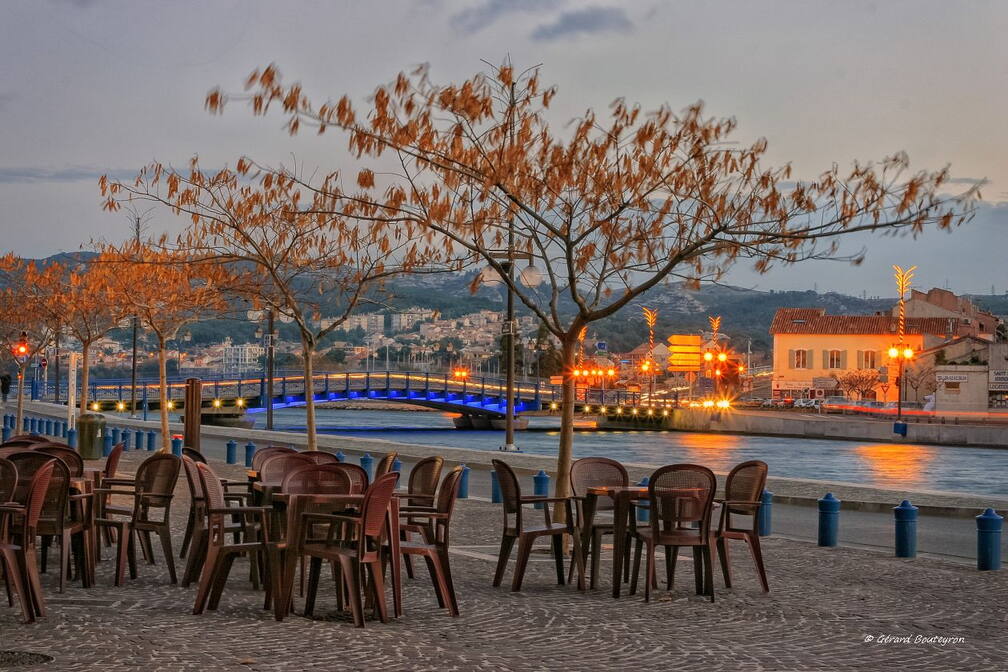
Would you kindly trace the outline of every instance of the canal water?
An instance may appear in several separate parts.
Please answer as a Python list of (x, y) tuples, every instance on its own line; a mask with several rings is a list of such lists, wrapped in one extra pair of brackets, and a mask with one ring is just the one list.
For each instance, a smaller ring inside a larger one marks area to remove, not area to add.
[[(586, 427), (575, 432), (574, 457), (606, 456), (620, 461), (656, 465), (684, 462), (703, 464), (719, 472), (727, 472), (734, 464), (756, 458), (768, 463), (774, 476), (849, 482), (888, 489), (939, 490), (977, 494), (1008, 495), (1008, 450), (960, 446), (942, 446), (680, 432), (594, 430)], [(317, 422), (320, 433), (382, 439), (402, 443), (496, 451), (503, 442), (503, 432), (455, 430), (450, 415), (436, 412), (318, 409)], [(559, 419), (555, 417), (530, 417), (529, 431), (516, 433), (516, 444), (526, 453), (555, 456), (559, 439)], [(275, 428), (304, 432), (304, 410), (297, 408), (275, 410)], [(251, 415), (259, 429), (264, 426), (265, 414)]]

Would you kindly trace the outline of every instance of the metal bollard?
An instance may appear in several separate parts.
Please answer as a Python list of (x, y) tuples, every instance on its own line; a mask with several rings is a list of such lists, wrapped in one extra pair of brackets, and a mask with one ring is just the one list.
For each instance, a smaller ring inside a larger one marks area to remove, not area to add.
[(457, 497), (461, 499), (468, 499), (469, 481), (469, 476), (471, 469), (463, 463), (460, 465), (462, 469), (459, 488)]
[(147, 437), (146, 447), (148, 452), (155, 452), (155, 441), (156, 433), (153, 431), (147, 431)]
[(402, 464), (398, 457), (394, 457), (392, 464), (391, 471), (401, 473), (402, 469)]
[(73, 449), (77, 449), (77, 431), (74, 427), (67, 430), (67, 445)]
[(893, 508), (895, 529), (895, 557), (906, 558), (915, 558), (917, 551), (917, 531), (918, 507), (912, 505), (909, 500), (903, 500), (899, 506)]
[[(539, 496), (548, 497), (549, 491), (550, 477), (544, 470), (540, 470), (533, 478), (534, 491), (534, 495)], [(534, 504), (534, 508), (538, 509), (542, 509), (544, 505), (541, 503)]]
[(359, 458), (360, 465), (366, 472), (368, 476), (368, 482), (372, 483), (374, 478), (373, 467), (374, 458), (368, 453), (366, 453)]
[(111, 436), (113, 444), (118, 444), (120, 441), (121, 430), (117, 427), (111, 428)]
[(988, 508), (980, 515), (976, 516), (977, 532), (977, 569), (983, 571), (1001, 569), (1000, 551), (1002, 530), (1004, 518), (996, 513), (993, 508)]
[(172, 454), (178, 457), (182, 457), (182, 449), (183, 439), (180, 437), (172, 437), (171, 442)]
[(832, 493), (827, 493), (824, 497), (818, 500), (819, 521), (818, 536), (818, 545), (825, 547), (836, 547), (838, 540), (839, 509), (840, 511), (841, 500), (835, 498)]
[(245, 446), (245, 465), (247, 469), (252, 467), (254, 453), (256, 452), (256, 447), (253, 442), (249, 441)]
[(2, 429), (2, 441), (4, 442), (8, 441), (11, 435), (11, 428), (5, 424)]
[(232, 465), (237, 463), (237, 443), (234, 439), (227, 441), (226, 448), (226, 460), (227, 464), (232, 464)]
[(123, 446), (123, 451), (130, 451), (130, 434), (128, 430), (123, 430), (121, 437), (121, 442)]
[(45, 436), (53, 436), (53, 423), (52, 419), (45, 419)]
[(345, 462), (346, 457), (344, 453), (340, 450), (337, 450), (336, 454), (335, 455), (338, 462)]
[(496, 471), (490, 471), (491, 479), (491, 503), (498, 503), (502, 502), (502, 498), (499, 485), (498, 477)]
[[(636, 516), (638, 522), (649, 522), (649, 515), (650, 503), (648, 499), (636, 500)], [(637, 485), (641, 487), (647, 487), (649, 484), (649, 477), (644, 477)]]
[(772, 507), (773, 493), (764, 489), (761, 496), (761, 504), (758, 516), (758, 536), (770, 536), (772, 532)]
[(103, 457), (107, 457), (111, 454), (113, 445), (112, 438), (110, 434), (106, 433), (102, 438), (102, 453)]

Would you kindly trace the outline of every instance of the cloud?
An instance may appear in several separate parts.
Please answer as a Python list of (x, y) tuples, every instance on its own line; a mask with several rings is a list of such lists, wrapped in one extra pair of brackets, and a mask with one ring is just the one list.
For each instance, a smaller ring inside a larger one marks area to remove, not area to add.
[(137, 170), (115, 169), (104, 169), (96, 167), (80, 166), (69, 166), (61, 169), (52, 169), (29, 167), (0, 167), (0, 184), (60, 182), (96, 181), (103, 175), (108, 175), (111, 179), (130, 180), (136, 177)]
[(476, 6), (465, 9), (451, 17), (451, 25), (458, 30), (469, 32), (476, 32), (488, 27), (504, 16), (516, 13), (550, 10), (560, 5), (560, 0), (485, 0), (484, 2)]
[(562, 13), (554, 22), (539, 26), (532, 34), (532, 39), (545, 41), (583, 34), (595, 34), (607, 32), (628, 32), (634, 27), (624, 9), (617, 7), (590, 7)]

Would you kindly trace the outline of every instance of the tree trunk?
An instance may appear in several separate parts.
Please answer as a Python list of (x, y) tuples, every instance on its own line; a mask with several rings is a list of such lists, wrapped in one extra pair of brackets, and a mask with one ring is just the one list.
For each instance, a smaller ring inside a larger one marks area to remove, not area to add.
[[(570, 487), (569, 474), (572, 461), (574, 415), (576, 398), (576, 388), (573, 370), (575, 365), (577, 331), (573, 331), (573, 336), (562, 342), (563, 378), (561, 412), (561, 428), (557, 462), (556, 486), (555, 493), (557, 497), (565, 497), (570, 495)], [(557, 520), (563, 520), (563, 507), (557, 507)]]
[(15, 426), (12, 431), (12, 435), (23, 434), (24, 395), (26, 365), (20, 365), (18, 369), (18, 383), (17, 404)]
[(302, 346), (304, 370), (304, 385), (306, 421), (307, 450), (317, 450), (316, 423), (314, 398), (313, 397), (313, 363), (314, 347), (307, 343), (302, 338)]
[(81, 390), (80, 403), (79, 407), (82, 414), (88, 412), (88, 394), (89, 372), (89, 361), (90, 343), (82, 343), (82, 351), (81, 364), (82, 368), (81, 375)]
[(161, 452), (171, 453), (171, 449), (169, 423), (169, 419), (167, 377), (167, 354), (165, 340), (159, 340), (159, 351), (158, 355), (159, 363), (159, 399), (162, 441), (162, 445)]

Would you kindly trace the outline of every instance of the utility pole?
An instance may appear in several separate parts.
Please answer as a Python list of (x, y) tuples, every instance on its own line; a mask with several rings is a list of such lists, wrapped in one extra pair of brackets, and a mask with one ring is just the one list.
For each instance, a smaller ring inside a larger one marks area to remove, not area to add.
[[(130, 418), (136, 418), (137, 359), (138, 341), (138, 318), (135, 314), (132, 318), (131, 359), (130, 411)], [(139, 245), (145, 217), (150, 211), (141, 214), (134, 209), (129, 214), (129, 218), (133, 229), (134, 239), (135, 243)], [(57, 372), (57, 388), (58, 386), (58, 374)]]
[(267, 324), (266, 345), (267, 353), (267, 387), (266, 426), (266, 430), (273, 430), (273, 410), (274, 388), (274, 359), (275, 355), (274, 336), (274, 311), (270, 307), (267, 312)]

